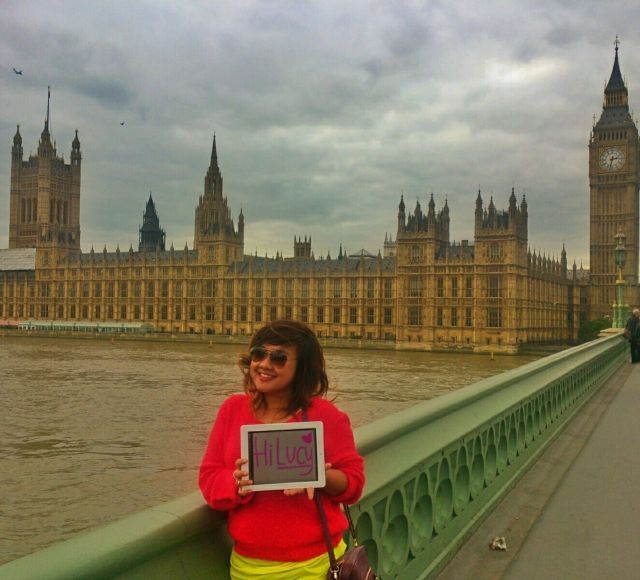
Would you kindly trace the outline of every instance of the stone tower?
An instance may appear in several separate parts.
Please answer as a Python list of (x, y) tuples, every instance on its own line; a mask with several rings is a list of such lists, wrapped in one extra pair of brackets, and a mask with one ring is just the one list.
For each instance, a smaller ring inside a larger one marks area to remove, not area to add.
[(166, 235), (164, 230), (160, 226), (159, 219), (151, 193), (150, 194), (143, 217), (143, 224), (139, 231), (139, 251), (154, 251), (157, 249), (161, 251), (165, 251), (165, 241)]
[(51, 141), (49, 111), (50, 93), (48, 93), (47, 113), (36, 156), (31, 155), (28, 161), (23, 161), (22, 138), (18, 127), (13, 141), (11, 167), (9, 248), (21, 248), (34, 247), (43, 250), (47, 255), (50, 249), (60, 255), (80, 251), (80, 226), (79, 221), (80, 207), (81, 155), (77, 129), (73, 140), (70, 159), (70, 164), (65, 164), (64, 159), (57, 156), (56, 146)]
[(614, 258), (615, 234), (621, 229), (626, 236), (627, 257), (623, 275), (627, 285), (626, 302), (636, 306), (638, 298), (639, 221), (640, 147), (637, 128), (629, 111), (628, 92), (620, 70), (618, 55), (618, 41), (616, 40), (613, 68), (604, 92), (604, 100), (602, 114), (592, 130), (589, 146), (590, 214), (590, 248), (591, 318), (611, 314), (611, 308), (615, 300), (615, 288), (616, 270)]
[(199, 201), (195, 214), (194, 248), (198, 251), (198, 259), (203, 263), (226, 265), (242, 258), (244, 245), (244, 218), (242, 210), (239, 215), (237, 231), (235, 228), (226, 197), (223, 196), (223, 179), (218, 165), (216, 139), (214, 134), (210, 164), (205, 179), (204, 194), (200, 196)]

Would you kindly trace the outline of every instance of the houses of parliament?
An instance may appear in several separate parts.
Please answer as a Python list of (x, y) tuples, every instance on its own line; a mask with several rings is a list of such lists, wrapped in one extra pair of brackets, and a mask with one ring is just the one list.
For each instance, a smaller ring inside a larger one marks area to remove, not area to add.
[(384, 252), (315, 257), (310, 239), (294, 237), (292, 256), (264, 257), (244, 254), (244, 217), (241, 211), (235, 223), (224, 192), (215, 136), (203, 190), (195, 209), (193, 248), (168, 249), (152, 196), (147, 201), (137, 249), (82, 252), (80, 246), (81, 149), (77, 130), (68, 164), (59, 156), (49, 133), (49, 109), (36, 153), (24, 161), (20, 127), (15, 133), (11, 155), (9, 249), (0, 250), (0, 319), (135, 324), (141, 322), (159, 332), (211, 335), (249, 335), (266, 321), (290, 317), (308, 323), (322, 339), (379, 341), (396, 348), (517, 352), (524, 344), (575, 340), (581, 322), (610, 313), (615, 297), (614, 235), (622, 230), (626, 237), (627, 260), (623, 272), (629, 304), (638, 304), (638, 265), (640, 150), (637, 128), (629, 112), (628, 92), (620, 70), (617, 44), (613, 68), (605, 90), (602, 113), (589, 138), (590, 220), (590, 271), (569, 264), (564, 246), (556, 259), (530, 250), (528, 244), (528, 205), (524, 195), (518, 200), (514, 191), (503, 200), (486, 199), (479, 190), (475, 196), (473, 241), (451, 241), (448, 202), (437, 207), (432, 195), (426, 207), (408, 208), (400, 196), (395, 240), (385, 234)]

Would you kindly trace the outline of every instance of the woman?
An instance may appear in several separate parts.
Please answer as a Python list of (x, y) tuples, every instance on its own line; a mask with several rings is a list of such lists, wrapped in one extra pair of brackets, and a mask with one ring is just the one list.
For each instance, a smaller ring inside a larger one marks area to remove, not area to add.
[(244, 394), (231, 395), (220, 407), (200, 469), (199, 484), (205, 500), (213, 509), (229, 511), (228, 530), (234, 541), (230, 567), (232, 579), (269, 578), (280, 580), (325, 579), (329, 564), (322, 529), (312, 490), (250, 491), (251, 481), (247, 480), (246, 458), (240, 458), (240, 427), (244, 424), (304, 421), (323, 421), (326, 468), (326, 485), (320, 493), (337, 558), (347, 549), (341, 537), (348, 525), (339, 503), (354, 503), (360, 497), (364, 484), (363, 460), (356, 451), (349, 418), (326, 399), (328, 384), (322, 350), (314, 333), (304, 324), (293, 321), (273, 321), (257, 331), (251, 339), (249, 353), (241, 358), (240, 364), (244, 377)]

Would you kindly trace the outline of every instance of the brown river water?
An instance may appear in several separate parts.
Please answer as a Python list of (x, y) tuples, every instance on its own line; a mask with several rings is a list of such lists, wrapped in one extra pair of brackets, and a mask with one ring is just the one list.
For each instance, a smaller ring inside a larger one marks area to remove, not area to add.
[[(229, 395), (241, 390), (241, 375), (235, 363), (241, 346), (72, 339), (20, 338), (0, 335), (0, 564), (86, 530), (197, 489), (197, 469), (219, 404)], [(535, 360), (534, 356), (498, 356), (459, 354), (327, 349), (325, 355), (336, 404), (350, 414), (355, 427), (476, 381)]]

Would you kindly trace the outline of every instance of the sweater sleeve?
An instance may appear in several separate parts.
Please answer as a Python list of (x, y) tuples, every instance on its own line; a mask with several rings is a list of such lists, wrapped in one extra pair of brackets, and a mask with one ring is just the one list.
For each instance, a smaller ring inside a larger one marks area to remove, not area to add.
[(348, 484), (344, 492), (338, 495), (329, 497), (332, 501), (342, 503), (353, 504), (361, 497), (365, 482), (363, 458), (357, 453), (353, 433), (348, 415), (335, 408), (335, 414), (331, 421), (325, 425), (325, 436), (326, 440), (325, 459), (332, 467), (341, 471), (347, 476)]
[(235, 465), (233, 461), (225, 460), (225, 451), (231, 446), (233, 437), (237, 437), (239, 443), (239, 436), (238, 429), (234, 429), (232, 416), (233, 410), (229, 398), (220, 408), (212, 429), (208, 444), (199, 470), (199, 486), (205, 500), (213, 509), (226, 511), (250, 501), (254, 494), (243, 497), (238, 496), (236, 483), (233, 476)]

